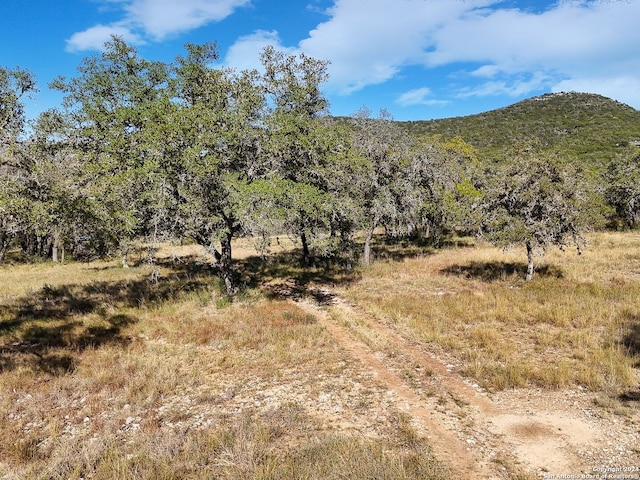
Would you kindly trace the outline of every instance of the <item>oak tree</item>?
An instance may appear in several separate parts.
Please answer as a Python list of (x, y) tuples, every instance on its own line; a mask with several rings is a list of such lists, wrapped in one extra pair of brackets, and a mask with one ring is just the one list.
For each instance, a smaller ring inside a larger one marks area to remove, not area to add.
[(404, 209), (401, 200), (411, 195), (414, 186), (413, 179), (407, 176), (411, 141), (407, 134), (395, 124), (388, 112), (382, 110), (377, 118), (370, 118), (370, 110), (363, 108), (352, 116), (353, 132), (352, 144), (357, 156), (355, 161), (360, 165), (360, 171), (353, 180), (353, 193), (358, 199), (359, 219), (357, 225), (365, 231), (365, 239), (363, 255), (363, 264), (368, 265), (371, 260), (371, 243), (375, 229), (384, 225), (389, 226), (404, 223), (413, 212)]
[(178, 166), (171, 181), (175, 186), (184, 232), (211, 251), (217, 260), (220, 274), (229, 295), (235, 294), (239, 288), (237, 274), (233, 269), (232, 240), (239, 235), (249, 233), (247, 220), (241, 215), (248, 196), (252, 194), (252, 183), (264, 178), (267, 172), (261, 153), (265, 131), (262, 120), (264, 97), (256, 71), (236, 72), (230, 69), (214, 68), (211, 64), (218, 55), (214, 44), (187, 45), (187, 55), (176, 60), (176, 94), (179, 101), (172, 124), (176, 130), (175, 140), (179, 145)]
[(27, 228), (28, 220), (25, 216), (27, 200), (24, 194), (29, 176), (29, 161), (24, 152), (23, 137), (26, 128), (25, 109), (25, 98), (38, 90), (33, 76), (29, 71), (19, 68), (11, 69), (0, 67), (0, 263), (4, 260), (7, 251), (17, 236)]
[(526, 280), (532, 280), (534, 272), (534, 256), (537, 251), (543, 253), (549, 246), (556, 246), (562, 249), (569, 245), (575, 246), (580, 254), (585, 244), (584, 232), (598, 225), (603, 219), (598, 213), (591, 186), (582, 172), (561, 163), (551, 155), (538, 152), (530, 148), (522, 148), (514, 152), (512, 158), (489, 172), (483, 195), (477, 199), (483, 215), (480, 227), (482, 237), (499, 246), (525, 245), (527, 254)]
[(101, 236), (105, 244), (118, 248), (126, 266), (126, 252), (129, 242), (148, 233), (149, 221), (157, 204), (155, 181), (162, 177), (155, 174), (158, 167), (158, 156), (154, 145), (150, 145), (147, 138), (157, 113), (170, 104), (171, 93), (167, 66), (161, 62), (151, 62), (140, 57), (136, 49), (118, 37), (112, 37), (102, 53), (85, 58), (78, 68), (79, 75), (69, 79), (60, 77), (52, 82), (51, 87), (64, 93), (63, 105), (68, 126), (74, 132), (70, 137), (77, 155), (82, 157), (84, 171), (92, 189), (92, 197), (99, 200), (94, 203), (94, 212), (100, 219), (100, 230), (93, 234)]
[(640, 226), (640, 153), (636, 151), (627, 152), (619, 156), (610, 163), (609, 168), (605, 176), (606, 180), (606, 190), (605, 194), (608, 201), (615, 209), (618, 216), (625, 224), (629, 228), (634, 228)]

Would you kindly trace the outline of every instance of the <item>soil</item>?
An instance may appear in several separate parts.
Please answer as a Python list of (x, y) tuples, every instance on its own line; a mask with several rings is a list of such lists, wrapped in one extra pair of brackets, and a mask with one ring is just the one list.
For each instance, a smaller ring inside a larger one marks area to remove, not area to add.
[[(315, 316), (350, 357), (357, 361), (364, 370), (369, 372), (393, 400), (395, 406), (410, 416), (418, 433), (427, 439), (437, 457), (451, 467), (455, 478), (479, 479), (530, 478), (640, 478), (640, 393), (630, 392), (624, 400), (602, 401), (594, 392), (578, 387), (556, 390), (528, 388), (489, 393), (460, 374), (453, 358), (447, 358), (446, 352), (431, 352), (407, 340), (390, 325), (370, 316), (336, 296), (333, 291), (323, 288), (311, 292), (311, 298), (289, 290), (289, 298), (307, 312)], [(383, 351), (376, 351), (335, 318), (354, 313), (386, 345)], [(387, 405), (369, 405), (369, 417), (384, 416)]]

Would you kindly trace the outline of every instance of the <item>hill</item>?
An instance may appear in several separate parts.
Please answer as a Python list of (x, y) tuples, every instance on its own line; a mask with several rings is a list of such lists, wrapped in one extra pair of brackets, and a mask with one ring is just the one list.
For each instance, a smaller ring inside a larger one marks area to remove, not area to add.
[(413, 134), (438, 134), (448, 137), (459, 135), (468, 143), (474, 146), (487, 158), (500, 158), (508, 148), (517, 143), (536, 140), (544, 147), (571, 158), (580, 158), (584, 161), (595, 166), (602, 165), (624, 148), (640, 141), (640, 112), (629, 106), (600, 95), (570, 92), (566, 93), (547, 94), (522, 101), (506, 107), (479, 114), (438, 120), (401, 122), (404, 127)]

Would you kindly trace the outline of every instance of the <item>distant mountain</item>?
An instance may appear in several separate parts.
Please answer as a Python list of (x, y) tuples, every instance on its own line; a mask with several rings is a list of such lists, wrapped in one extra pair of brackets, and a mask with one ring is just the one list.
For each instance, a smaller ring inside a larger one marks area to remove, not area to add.
[(503, 108), (469, 116), (426, 121), (399, 122), (412, 134), (439, 134), (445, 137), (460, 136), (468, 143), (476, 147), (485, 158), (499, 159), (510, 146), (520, 142), (530, 142), (535, 138), (543, 148), (555, 151), (564, 156), (596, 166), (602, 166), (618, 152), (631, 144), (640, 146), (640, 112), (627, 105), (599, 95), (573, 92), (550, 94), (534, 97)]

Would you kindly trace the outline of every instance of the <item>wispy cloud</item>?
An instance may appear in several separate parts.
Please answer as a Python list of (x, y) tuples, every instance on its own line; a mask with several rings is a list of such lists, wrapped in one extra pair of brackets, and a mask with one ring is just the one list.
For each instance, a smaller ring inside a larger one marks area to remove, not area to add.
[(611, 77), (604, 75), (600, 77), (584, 77), (565, 80), (553, 85), (552, 92), (572, 91), (591, 92), (595, 92), (608, 97), (613, 98), (640, 109), (640, 78), (628, 75), (617, 75)]
[(101, 0), (106, 4), (121, 9), (122, 18), (114, 23), (105, 25), (99, 24), (71, 36), (67, 41), (67, 49), (71, 51), (79, 51), (100, 49), (105, 41), (109, 40), (111, 35), (118, 35), (133, 43), (139, 44), (148, 41), (160, 41), (168, 36), (191, 30), (202, 26), (208, 23), (222, 20), (232, 14), (237, 8), (247, 5), (251, 0)]
[(154, 38), (160, 40), (169, 35), (194, 29), (213, 21), (219, 21), (231, 15), (237, 8), (248, 4), (250, 0), (126, 0), (123, 4), (127, 14), (126, 18), (135, 26)]
[(500, 75), (492, 75), (492, 79), (471, 86), (463, 87), (457, 90), (454, 95), (457, 98), (482, 97), (503, 95), (510, 97), (516, 97), (525, 96), (531, 92), (541, 90), (545, 88), (553, 82), (551, 78), (542, 72), (534, 72), (530, 74)]
[(417, 105), (436, 106), (446, 105), (449, 102), (430, 98), (433, 95), (432, 90), (426, 87), (422, 87), (408, 91), (399, 96), (395, 102), (401, 106), (413, 106)]

